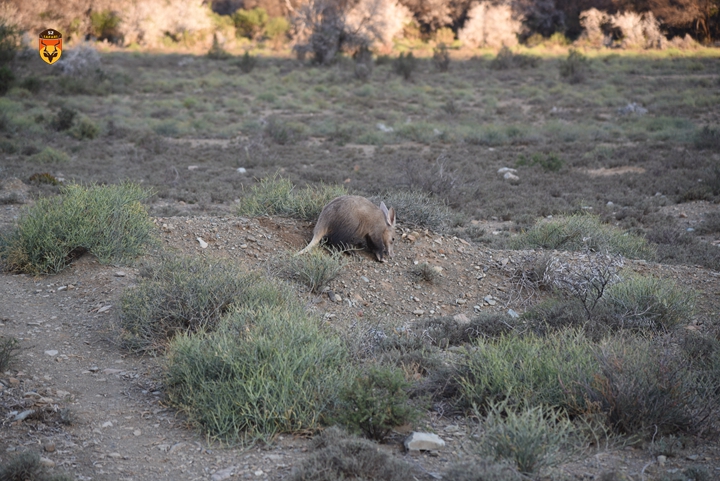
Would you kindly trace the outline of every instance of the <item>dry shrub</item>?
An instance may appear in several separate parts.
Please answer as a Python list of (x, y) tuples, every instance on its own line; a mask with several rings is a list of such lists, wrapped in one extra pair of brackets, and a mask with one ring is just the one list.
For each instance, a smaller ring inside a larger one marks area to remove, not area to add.
[(458, 34), (458, 38), (466, 45), (474, 48), (485, 47), (499, 48), (503, 46), (510, 47), (518, 44), (518, 36), (521, 30), (521, 22), (514, 17), (511, 5), (495, 5), (490, 2), (484, 1), (475, 5), (468, 11), (468, 20)]
[(409, 479), (414, 479), (413, 474), (420, 476), (414, 467), (377, 448), (372, 442), (347, 435), (344, 431), (336, 427), (330, 427), (314, 440), (314, 452), (308, 456), (302, 464), (294, 470), (290, 477), (291, 481), (335, 481), (340, 479), (350, 481), (403, 481)]
[(101, 62), (100, 57), (96, 49), (88, 43), (84, 43), (74, 49), (65, 51), (58, 63), (59, 66), (64, 75), (76, 77), (86, 77), (90, 75), (96, 75), (101, 68)]
[(413, 18), (408, 8), (395, 0), (360, 0), (347, 14), (346, 21), (348, 28), (356, 34), (368, 39), (371, 44), (378, 44), (384, 46), (391, 46), (394, 38), (402, 34), (403, 28)]
[(605, 30), (610, 22), (609, 16), (595, 8), (584, 11), (580, 14), (580, 23), (583, 29), (580, 41), (594, 47), (600, 47), (609, 44), (610, 40), (606, 35)]
[(121, 20), (119, 28), (127, 44), (135, 43), (149, 47), (161, 46), (166, 38), (176, 42), (182, 42), (186, 44), (192, 44), (202, 39), (211, 32), (212, 26), (210, 11), (202, 0), (162, 0), (140, 1), (129, 1), (127, 6), (121, 10), (120, 16)]

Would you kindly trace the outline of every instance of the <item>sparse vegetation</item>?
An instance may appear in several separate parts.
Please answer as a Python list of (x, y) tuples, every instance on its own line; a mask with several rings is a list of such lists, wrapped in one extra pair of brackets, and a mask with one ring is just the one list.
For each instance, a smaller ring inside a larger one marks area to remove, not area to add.
[(0, 467), (0, 479), (7, 481), (72, 481), (75, 479), (68, 474), (52, 473), (40, 463), (40, 455), (31, 451), (25, 451), (12, 457), (9, 461)]
[(13, 360), (16, 354), (20, 349), (19, 342), (16, 338), (12, 337), (4, 337), (0, 339), (0, 372), (6, 372), (10, 364)]
[(323, 431), (314, 441), (314, 450), (292, 474), (290, 478), (293, 481), (333, 481), (341, 479), (347, 480), (386, 481), (403, 481), (415, 472), (415, 468), (411, 465), (379, 450), (375, 444), (369, 441), (350, 436), (337, 427), (332, 427)]
[(287, 254), (282, 262), (284, 271), (285, 269), (291, 276), (299, 278), (301, 282), (309, 287), (311, 292), (318, 293), (322, 291), (333, 279), (339, 275), (346, 263), (343, 257), (345, 252), (339, 251), (324, 252), (324, 249), (314, 249), (303, 255)]
[(420, 413), (418, 409), (409, 403), (408, 392), (410, 385), (405, 379), (402, 371), (396, 368), (388, 367), (373, 367), (357, 377), (340, 391), (339, 404), (335, 416), (336, 421), (355, 432), (362, 432), (366, 437), (378, 441), (383, 441), (393, 427), (413, 422), (417, 419)]
[(426, 262), (422, 262), (414, 267), (411, 272), (421, 280), (432, 284), (436, 281), (440, 274), (440, 270), (434, 267)]
[(318, 187), (307, 187), (303, 189), (296, 189), (290, 180), (277, 175), (263, 179), (249, 189), (249, 193), (242, 198), (238, 214), (255, 216), (262, 215), (280, 215), (307, 220), (316, 220), (325, 205), (336, 197), (347, 194), (346, 190), (340, 186), (322, 185)]
[(553, 466), (563, 461), (573, 450), (583, 448), (584, 441), (578, 438), (576, 429), (563, 413), (541, 406), (515, 410), (500, 403), (490, 405), (488, 414), (483, 423), (484, 432), (480, 445), (480, 451), (497, 459), (509, 461), (515, 464), (519, 472), (527, 476), (537, 475), (545, 468)]
[(496, 57), (491, 61), (490, 66), (492, 69), (499, 70), (505, 70), (513, 68), (533, 68), (538, 66), (540, 60), (537, 56), (515, 53), (507, 46), (503, 46), (498, 52)]
[(398, 75), (402, 75), (405, 80), (410, 80), (414, 71), (417, 67), (417, 61), (415, 57), (412, 52), (406, 53), (400, 53), (398, 57), (394, 60), (393, 65), (394, 70)]
[(46, 147), (38, 153), (32, 155), (31, 160), (36, 163), (47, 164), (55, 163), (56, 164), (62, 164), (66, 163), (70, 161), (70, 156), (66, 153), (60, 150), (50, 147)]
[(532, 228), (517, 238), (513, 243), (513, 248), (534, 248), (568, 250), (574, 251), (589, 249), (595, 251), (621, 255), (632, 258), (648, 259), (653, 260), (654, 252), (646, 239), (609, 225), (602, 224), (597, 216), (582, 214), (539, 222)]
[(561, 62), (559, 66), (560, 75), (570, 83), (575, 84), (585, 81), (589, 70), (589, 62), (588, 58), (577, 50), (571, 49), (569, 52), (567, 59)]

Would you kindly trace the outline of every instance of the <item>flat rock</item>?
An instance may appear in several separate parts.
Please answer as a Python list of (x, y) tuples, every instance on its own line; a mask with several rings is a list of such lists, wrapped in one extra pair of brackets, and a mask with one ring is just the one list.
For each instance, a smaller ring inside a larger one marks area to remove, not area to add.
[(223, 481), (233, 476), (237, 468), (234, 466), (226, 468), (216, 471), (211, 477), (211, 481)]
[(438, 435), (431, 433), (417, 432), (413, 432), (405, 439), (404, 443), (406, 450), (410, 451), (427, 450), (436, 450), (445, 446), (445, 442)]

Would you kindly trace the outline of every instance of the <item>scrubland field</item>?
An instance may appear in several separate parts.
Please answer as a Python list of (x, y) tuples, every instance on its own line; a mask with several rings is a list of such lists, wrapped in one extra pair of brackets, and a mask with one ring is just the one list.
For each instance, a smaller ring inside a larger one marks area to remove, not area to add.
[[(720, 135), (720, 51), (712, 48), (655, 51), (583, 50), (547, 46), (509, 50), (415, 50), (413, 57), (341, 58), (331, 66), (317, 66), (282, 52), (252, 51), (245, 55), (79, 49), (76, 72), (66, 75), (27, 52), (13, 61), (18, 81), (0, 100), (1, 285), (0, 292), (0, 472), (15, 480), (25, 468), (36, 479), (93, 479), (413, 479), (488, 480), (493, 479), (712, 480), (720, 476)], [(319, 250), (303, 258), (290, 255), (305, 245), (323, 204), (342, 192), (363, 195), (397, 209), (396, 258), (385, 265), (367, 255)], [(434, 432), (447, 442), (444, 448), (405, 452), (401, 443), (410, 431)]]

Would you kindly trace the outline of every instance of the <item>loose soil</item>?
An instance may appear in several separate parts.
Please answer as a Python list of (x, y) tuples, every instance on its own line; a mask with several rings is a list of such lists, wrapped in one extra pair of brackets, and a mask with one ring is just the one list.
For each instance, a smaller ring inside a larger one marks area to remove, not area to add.
[[(207, 440), (164, 402), (162, 375), (164, 358), (129, 354), (117, 344), (117, 318), (121, 293), (138, 281), (139, 267), (103, 266), (87, 254), (53, 277), (0, 274), (0, 336), (19, 338), (21, 350), (8, 371), (0, 375), (0, 464), (24, 450), (38, 451), (49, 465), (72, 474), (79, 480), (185, 480), (286, 479), (312, 449), (307, 436), (281, 435), (270, 444), (247, 448), (223, 446)], [(326, 293), (315, 296), (298, 284), (298, 294), (329, 323), (344, 327), (376, 322), (403, 327), (431, 316), (462, 315), (470, 317), (480, 310), (523, 311), (532, 292), (519, 295), (512, 274), (534, 253), (530, 251), (500, 251), (402, 224), (392, 263), (376, 263), (368, 252), (356, 254), (329, 288), (343, 300), (332, 303)], [(154, 218), (162, 244), (187, 255), (229, 259), (253, 269), (276, 272), (273, 262), (281, 252), (299, 250), (311, 237), (312, 224), (283, 218), (240, 218), (227, 206), (218, 208), (213, 215), (202, 214), (181, 203), (171, 208), (182, 215)], [(609, 445), (561, 466), (556, 476), (572, 479), (666, 479), (691, 466), (704, 466), (712, 476), (720, 476), (720, 445), (700, 439), (687, 439), (662, 466), (647, 448)], [(467, 417), (445, 416), (433, 410), (416, 429), (437, 432), (448, 444), (438, 452), (404, 452), (401, 442), (408, 430), (400, 427), (387, 443), (378, 447), (419, 467), (425, 479), (438, 479), (451, 464), (467, 457), (467, 448), (473, 425)], [(626, 265), (641, 273), (670, 278), (699, 292), (698, 312), (683, 328), (704, 331), (716, 324), (720, 314), (720, 273), (704, 268), (662, 265), (643, 261), (626, 261)], [(435, 284), (422, 282), (410, 272), (419, 261), (443, 268)], [(0, 228), (10, 228), (21, 206), (7, 205), (0, 208)], [(501, 224), (478, 223), (489, 232), (497, 232)], [(26, 419), (17, 419), (26, 410), (34, 410)], [(555, 252), (571, 261), (577, 255)], [(210, 245), (202, 250), (198, 237)]]

